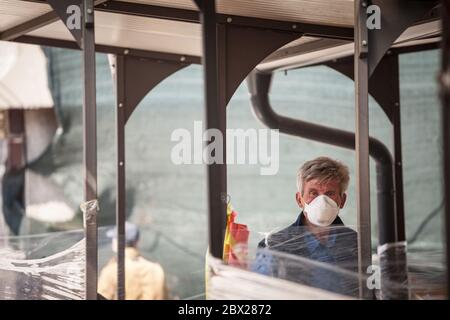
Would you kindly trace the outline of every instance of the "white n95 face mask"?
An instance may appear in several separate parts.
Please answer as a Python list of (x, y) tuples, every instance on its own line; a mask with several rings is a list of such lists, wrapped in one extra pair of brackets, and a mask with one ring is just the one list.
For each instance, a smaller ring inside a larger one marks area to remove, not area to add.
[(319, 195), (308, 204), (305, 203), (304, 210), (307, 214), (308, 220), (315, 225), (320, 226), (327, 226), (331, 225), (336, 218), (339, 212), (339, 208), (334, 200), (325, 195)]

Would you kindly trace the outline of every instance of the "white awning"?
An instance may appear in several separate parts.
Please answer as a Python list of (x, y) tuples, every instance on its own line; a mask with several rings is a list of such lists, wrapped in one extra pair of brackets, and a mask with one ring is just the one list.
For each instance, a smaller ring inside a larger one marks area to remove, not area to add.
[(0, 41), (0, 109), (4, 109), (19, 108), (24, 109), (47, 108), (53, 107), (53, 100), (48, 87), (47, 70), (47, 62), (44, 54), (39, 46)]

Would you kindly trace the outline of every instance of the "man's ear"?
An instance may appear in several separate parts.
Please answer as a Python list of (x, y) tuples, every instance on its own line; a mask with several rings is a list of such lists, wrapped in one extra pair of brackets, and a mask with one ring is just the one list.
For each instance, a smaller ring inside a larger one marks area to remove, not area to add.
[(346, 202), (347, 198), (347, 194), (345, 193), (344, 192), (341, 198), (341, 203), (340, 208), (341, 210), (344, 206)]
[(296, 201), (299, 207), (302, 208), (303, 208), (303, 199), (300, 192), (297, 192), (296, 195)]

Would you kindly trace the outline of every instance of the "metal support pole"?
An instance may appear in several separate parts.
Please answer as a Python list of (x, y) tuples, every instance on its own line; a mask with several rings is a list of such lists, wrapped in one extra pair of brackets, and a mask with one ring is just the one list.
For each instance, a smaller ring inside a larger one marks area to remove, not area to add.
[(358, 239), (359, 282), (360, 294), (360, 298), (370, 299), (372, 295), (371, 291), (367, 287), (364, 275), (368, 267), (372, 264), (370, 206), (370, 180), (369, 157), (369, 124), (368, 101), (368, 79), (369, 75), (368, 62), (368, 30), (366, 24), (367, 17), (365, 8), (363, 5), (367, 6), (367, 2), (360, 0), (355, 0), (355, 61), (355, 95), (356, 129), (355, 141), (356, 151), (356, 180)]
[[(384, 161), (377, 161), (376, 167), (377, 185), (378, 233), (378, 249), (381, 279), (380, 296), (384, 299), (405, 299), (409, 298), (408, 289), (407, 260), (406, 252), (402, 171), (401, 160), (401, 132), (399, 78), (398, 55), (390, 51), (383, 57), (371, 77), (369, 83), (369, 93), (374, 97), (389, 119), (392, 124), (394, 141), (394, 161), (388, 151), (389, 157), (384, 157)], [(343, 59), (326, 64), (330, 67), (353, 79), (354, 75), (353, 59)], [(369, 149), (371, 156), (374, 151), (372, 141), (369, 141)]]
[[(96, 143), (97, 139), (96, 134), (96, 99), (95, 44), (94, 19), (93, 0), (83, 0), (83, 12), (82, 35), (84, 91), (83, 100), (83, 142), (84, 176), (84, 191), (85, 201), (97, 201), (97, 152)], [(97, 246), (97, 205), (93, 206), (88, 206), (85, 215), (86, 260), (86, 300), (97, 300), (97, 269), (98, 265)]]
[[(386, 190), (384, 194), (378, 194), (378, 258), (380, 269), (380, 299), (409, 299), (408, 273), (407, 262), (407, 245), (405, 239), (404, 204), (403, 197), (403, 183), (401, 159), (401, 131), (399, 74), (398, 55), (388, 51), (387, 55), (383, 57), (371, 78), (370, 87), (377, 95), (393, 126), (394, 152), (394, 161), (390, 168), (390, 174), (386, 175), (377, 164), (377, 185), (382, 181), (391, 181), (383, 187), (378, 185), (378, 189)], [(394, 210), (380, 199), (384, 198), (394, 200)], [(387, 187), (395, 184), (395, 189)]]
[[(226, 121), (227, 104), (231, 98), (229, 95), (229, 85), (228, 81), (231, 78), (227, 71), (227, 64), (230, 65), (231, 56), (229, 57), (226, 25), (220, 24), (216, 24), (217, 60), (218, 107), (219, 127), (222, 134), (223, 150), (222, 148), (223, 162), (220, 169), (221, 183), (220, 197), (221, 203), (225, 205), (224, 214), (224, 219), (221, 223), (223, 230), (223, 240), (225, 236), (226, 222), (227, 182), (227, 168), (226, 159), (227, 155), (226, 150), (227, 141), (226, 136)], [(221, 258), (223, 255), (223, 242), (221, 245)]]
[[(201, 12), (200, 17), (202, 28), (203, 50), (204, 83), (205, 93), (205, 107), (206, 119), (205, 130), (217, 129), (221, 132), (223, 137), (225, 137), (225, 111), (219, 102), (218, 60), (217, 51), (217, 40), (215, 4), (215, 0), (207, 0), (203, 1), (197, 1)], [(210, 251), (213, 256), (217, 258), (221, 258), (223, 254), (223, 245), (226, 222), (226, 164), (211, 163), (207, 165), (207, 181), (209, 224), (209, 239)], [(225, 144), (222, 145), (223, 151), (227, 150)]]
[(26, 139), (25, 112), (23, 109), (10, 109), (1, 114), (5, 116), (4, 121), (7, 128), (6, 132), (7, 154), (5, 161), (5, 172), (1, 178), (3, 202), (2, 213), (9, 228), (13, 235), (18, 235), (24, 216), (26, 199), (25, 198), (25, 174), (27, 163), (26, 147), (27, 143)]
[(445, 244), (446, 256), (447, 298), (450, 299), (450, 0), (442, 0), (442, 28), (443, 32), (442, 39), (442, 62), (440, 80), (440, 92), (442, 104), (442, 121), (444, 158), (443, 156), (444, 185), (444, 190), (445, 208), (444, 213), (446, 245)]
[(168, 56), (166, 60), (146, 58), (143, 57), (139, 58), (131, 56), (127, 50), (124, 54), (117, 54), (111, 57), (110, 62), (114, 79), (116, 92), (116, 150), (117, 154), (116, 163), (117, 174), (116, 179), (116, 215), (117, 237), (117, 262), (118, 266), (117, 275), (117, 299), (124, 300), (126, 296), (125, 287), (125, 264), (126, 230), (125, 226), (126, 220), (126, 180), (125, 159), (126, 155), (125, 148), (125, 129), (127, 121), (140, 102), (155, 86), (175, 72), (189, 65), (184, 61), (173, 61), (172, 56)]
[(10, 109), (6, 111), (6, 121), (8, 128), (7, 142), (8, 146), (8, 150), (6, 160), (6, 171), (14, 173), (18, 173), (19, 171), (24, 169), (27, 163), (26, 155), (25, 153), (26, 149), (25, 116), (25, 111), (22, 109)]
[(125, 300), (125, 233), (126, 207), (125, 152), (125, 125), (126, 121), (125, 116), (126, 97), (125, 92), (125, 57), (121, 55), (116, 55), (115, 67), (116, 69), (116, 80), (115, 78), (116, 91), (116, 163), (117, 172), (116, 179), (116, 215), (117, 237), (117, 263), (118, 267), (117, 272), (117, 296), (118, 300)]
[[(378, 188), (378, 192), (377, 196), (378, 200), (379, 244), (391, 243), (405, 240), (404, 207), (403, 189), (401, 139), (400, 95), (399, 84), (399, 75), (398, 54), (390, 51), (382, 59), (369, 80), (369, 93), (377, 102), (389, 119), (392, 124), (394, 141), (394, 160), (390, 158), (384, 158), (390, 161), (377, 163), (377, 187), (385, 186), (386, 188)], [(354, 80), (354, 57), (350, 57), (327, 63), (326, 65)], [(368, 150), (372, 153), (372, 144)]]
[(403, 182), (402, 150), (401, 129), (401, 118), (400, 99), (399, 76), (399, 59), (397, 54), (391, 54), (390, 59), (391, 72), (390, 77), (393, 85), (390, 90), (389, 94), (395, 97), (394, 101), (396, 101), (392, 107), (392, 119), (394, 143), (394, 169), (395, 181), (396, 225), (397, 241), (399, 242), (406, 241), (405, 228), (404, 205)]

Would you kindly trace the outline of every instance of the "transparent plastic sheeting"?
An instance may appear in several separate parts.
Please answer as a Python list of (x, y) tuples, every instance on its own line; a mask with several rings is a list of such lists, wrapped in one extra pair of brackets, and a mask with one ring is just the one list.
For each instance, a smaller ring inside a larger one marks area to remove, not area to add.
[(76, 300), (85, 298), (85, 247), (83, 230), (78, 231), (62, 232), (34, 235), (3, 238), (0, 245), (0, 300), (6, 300)]
[[(387, 243), (378, 247), (377, 250), (380, 269), (380, 273), (381, 279), (380, 283), (381, 287), (380, 294), (380, 299), (408, 299), (409, 297), (408, 289), (407, 262), (407, 246), (406, 242), (396, 242), (394, 243)], [(395, 286), (385, 285), (385, 283), (395, 283)]]
[(210, 278), (207, 282), (207, 293), (206, 295), (208, 299), (223, 300), (289, 300), (304, 299), (311, 300), (315, 299), (328, 300), (338, 300), (349, 299), (349, 297), (333, 293), (323, 290), (272, 277), (267, 277), (263, 275), (240, 268), (236, 268), (225, 264), (220, 260), (209, 256), (208, 259), (209, 274)]
[[(351, 228), (341, 227), (322, 228), (313, 234), (305, 227), (290, 227), (285, 229), (264, 234), (259, 232), (250, 232), (248, 243), (234, 243), (231, 249), (235, 259), (228, 265), (209, 257), (207, 264), (209, 275), (207, 282), (207, 298), (212, 299), (338, 299), (358, 297), (358, 285), (356, 233)], [(84, 230), (78, 230), (37, 235), (0, 238), (0, 299), (84, 299), (85, 260)], [(411, 299), (435, 299), (444, 298), (445, 271), (443, 250), (421, 250), (417, 248), (408, 250), (408, 275), (406, 285)], [(404, 290), (405, 283), (393, 281), (388, 277), (382, 277), (377, 270), (382, 260), (384, 272), (390, 268), (396, 269), (395, 261), (391, 262), (391, 256), (399, 251), (406, 250), (406, 246), (393, 246), (391, 251), (379, 252), (390, 256), (386, 259), (374, 255), (372, 272), (363, 275), (363, 283), (372, 287), (376, 298), (382, 298), (380, 291), (391, 292), (400, 289)], [(111, 249), (111, 239), (106, 237), (107, 227), (100, 227), (98, 231), (99, 267), (104, 266), (113, 256)], [(167, 259), (155, 260), (161, 263), (165, 269), (169, 267), (167, 275), (174, 279), (168, 283), (170, 291), (174, 292), (185, 283), (191, 285), (196, 284), (182, 278), (183, 274), (172, 273)], [(193, 259), (194, 252), (184, 254), (177, 263), (186, 263)], [(150, 257), (155, 255), (146, 246), (142, 246), (144, 256)], [(198, 277), (199, 287), (203, 287), (203, 277)], [(185, 266), (184, 273), (188, 272), (191, 279), (193, 274)], [(148, 230), (149, 234), (155, 234), (154, 230)], [(198, 270), (199, 276), (203, 270)]]
[(445, 255), (443, 249), (437, 249), (417, 250), (409, 249), (407, 254), (408, 268), (408, 286), (410, 293), (410, 298), (419, 300), (430, 299), (447, 299), (445, 286), (446, 281)]
[[(10, 299), (30, 300), (53, 299), (85, 299), (85, 258), (84, 229), (77, 230), (24, 236), (0, 237), (0, 300)], [(170, 239), (170, 234), (166, 235), (156, 229), (140, 225), (142, 240), (138, 246), (139, 251), (143, 256), (151, 261), (161, 263), (165, 272), (170, 299), (195, 299), (204, 298), (204, 249), (198, 253), (192, 249), (190, 250)], [(107, 231), (115, 226), (98, 227), (98, 261), (99, 273), (108, 262), (115, 258), (115, 254), (112, 250), (112, 241), (107, 235)], [(160, 244), (169, 240), (170, 250), (165, 250), (166, 255), (161, 255), (158, 251)], [(192, 233), (186, 233), (185, 238), (192, 237)], [(180, 264), (184, 267), (178, 272)]]
[[(337, 226), (323, 227), (311, 229), (304, 226), (291, 226), (264, 234), (250, 232), (249, 243), (234, 243), (232, 248), (235, 259), (227, 266), (222, 266), (216, 261), (209, 259), (210, 278), (208, 282), (208, 298), (253, 299), (283, 299), (287, 298), (298, 299), (327, 299), (331, 297), (359, 298), (359, 287), (357, 234), (352, 227)], [(440, 282), (442, 288), (444, 281), (444, 270), (442, 261), (436, 261), (438, 267), (431, 270), (426, 263), (418, 263), (414, 259), (409, 263), (408, 277), (400, 277), (398, 265), (405, 262), (394, 258), (397, 253), (407, 249), (405, 244), (401, 246), (394, 246), (395, 250), (382, 251), (383, 256), (381, 260), (374, 254), (373, 264), (361, 277), (361, 283), (372, 291), (371, 297), (375, 299), (394, 297), (397, 292), (407, 292), (406, 298), (421, 299), (440, 298), (439, 290), (435, 285)], [(238, 281), (232, 281), (231, 272), (238, 272)], [(427, 255), (427, 251), (419, 253), (423, 256)], [(383, 262), (380, 269), (379, 260)], [(428, 286), (431, 281), (434, 286)], [(230, 265), (238, 268), (230, 268)]]
[[(85, 254), (84, 229), (32, 235), (5, 237), (0, 237), (0, 300), (10, 299), (29, 300), (54, 299), (85, 299)], [(103, 267), (114, 255), (111, 249), (111, 240), (105, 235), (111, 227), (98, 227), (98, 250), (99, 268)]]

